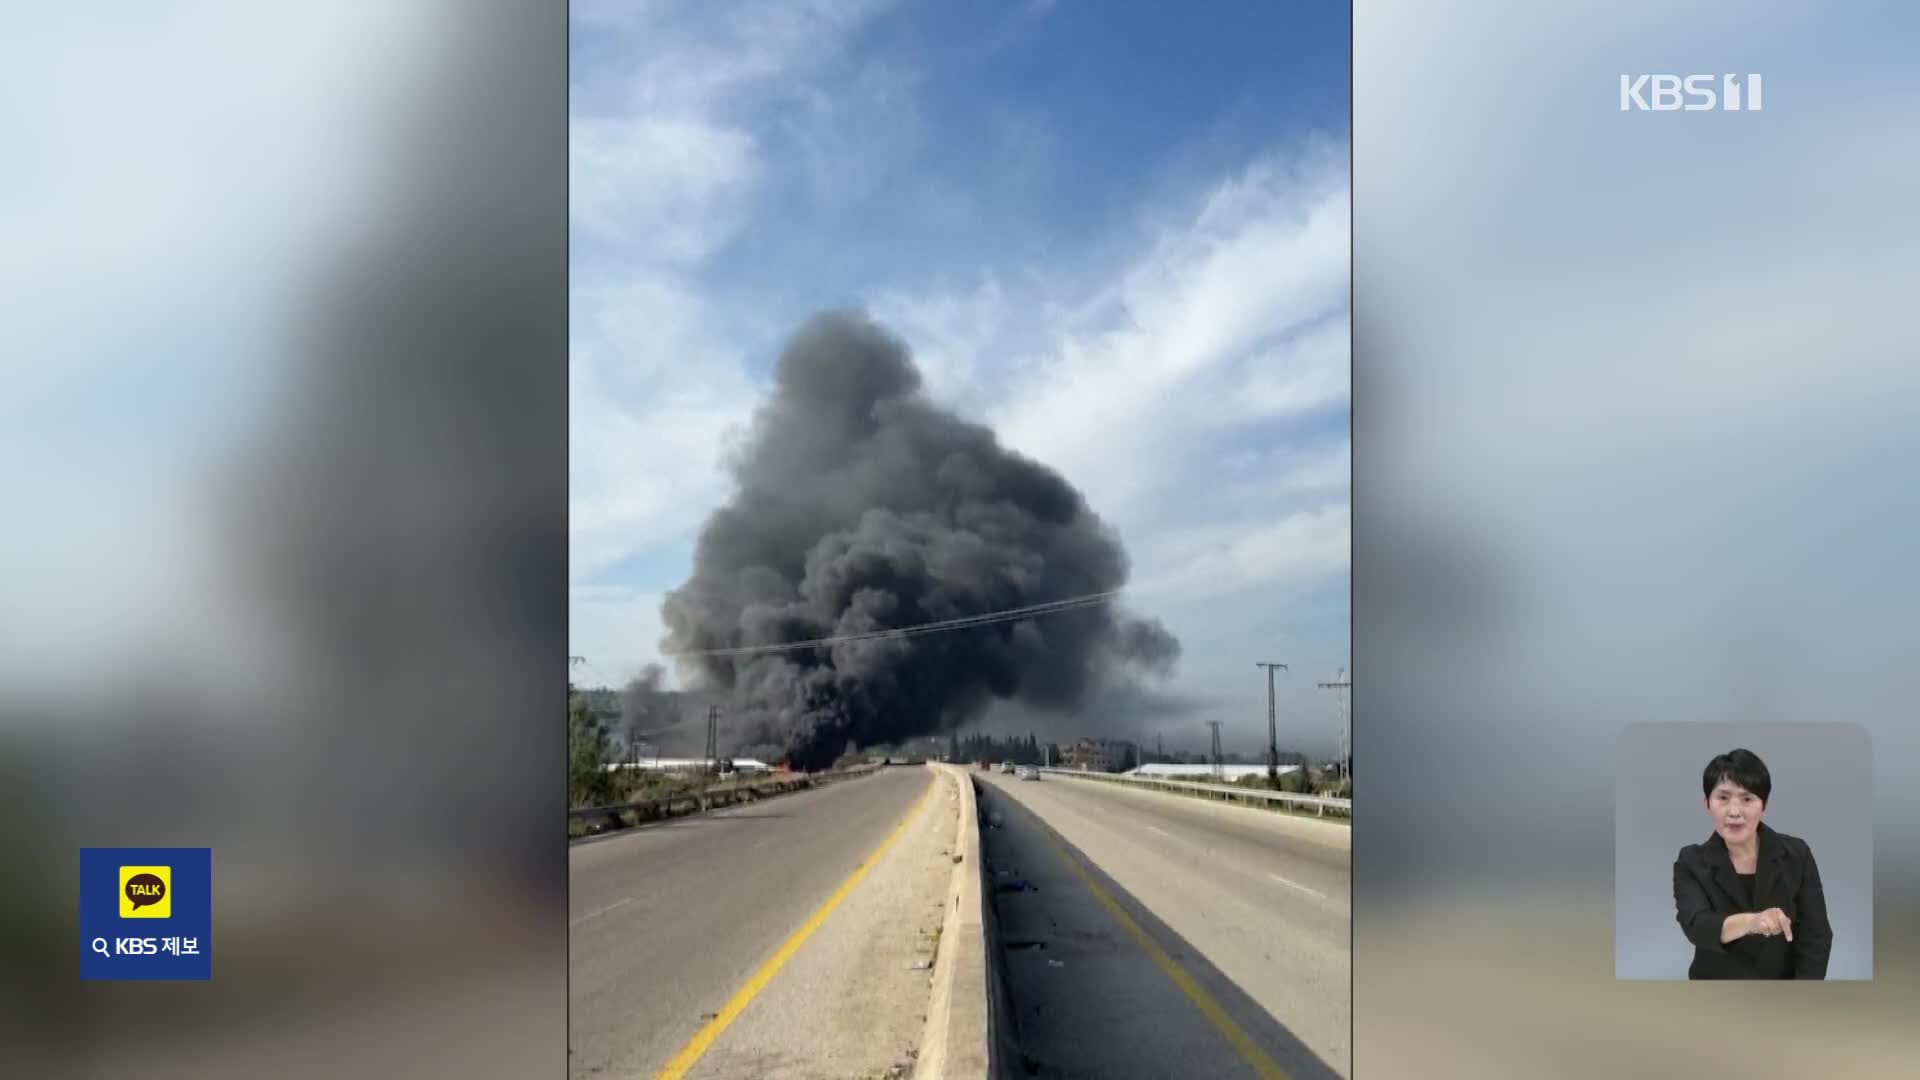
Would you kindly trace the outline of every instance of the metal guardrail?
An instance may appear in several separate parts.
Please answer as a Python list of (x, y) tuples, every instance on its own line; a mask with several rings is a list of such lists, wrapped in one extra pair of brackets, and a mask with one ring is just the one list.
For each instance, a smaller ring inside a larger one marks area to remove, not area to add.
[(1230, 801), (1235, 799), (1316, 807), (1317, 815), (1324, 817), (1330, 809), (1337, 814), (1352, 817), (1352, 800), (1325, 796), (1299, 794), (1222, 784), (1214, 784), (1039, 766), (1041, 774), (1119, 783), (1148, 788), (1169, 790), (1198, 795), (1216, 796)]

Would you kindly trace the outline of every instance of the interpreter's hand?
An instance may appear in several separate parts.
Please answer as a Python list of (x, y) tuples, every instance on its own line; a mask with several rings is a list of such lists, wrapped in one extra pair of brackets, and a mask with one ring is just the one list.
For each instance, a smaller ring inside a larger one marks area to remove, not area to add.
[(1754, 932), (1769, 937), (1784, 934), (1787, 941), (1792, 942), (1791, 920), (1780, 908), (1774, 907), (1754, 914), (1752, 924)]

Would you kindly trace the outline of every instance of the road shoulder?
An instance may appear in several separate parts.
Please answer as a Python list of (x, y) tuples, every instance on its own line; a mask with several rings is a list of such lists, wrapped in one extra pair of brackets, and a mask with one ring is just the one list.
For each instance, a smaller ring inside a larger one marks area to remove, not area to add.
[(951, 784), (928, 772), (929, 794), (914, 805), (904, 830), (855, 887), (727, 1029), (718, 1036), (687, 1076), (696, 1080), (834, 1080), (904, 1076), (911, 1069), (927, 1016), (932, 963), (949, 887), (957, 802)]

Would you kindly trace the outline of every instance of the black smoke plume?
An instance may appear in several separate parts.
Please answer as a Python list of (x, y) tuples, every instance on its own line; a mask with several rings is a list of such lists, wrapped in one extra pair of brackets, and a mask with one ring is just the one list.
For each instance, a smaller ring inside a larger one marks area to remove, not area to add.
[(676, 721), (673, 696), (663, 688), (665, 670), (660, 664), (648, 664), (641, 674), (629, 680), (621, 691), (620, 702), (623, 735), (629, 740), (638, 739), (672, 725)]
[[(1060, 474), (1001, 447), (991, 431), (931, 404), (904, 344), (860, 314), (831, 311), (811, 318), (790, 340), (778, 362), (773, 393), (731, 463), (738, 491), (702, 528), (692, 577), (662, 603), (668, 653), (788, 643), (909, 626), (1114, 591), (1126, 582), (1129, 563), (1119, 540)], [(1178, 656), (1179, 644), (1164, 628), (1100, 604), (1015, 622), (758, 654), (681, 658), (682, 667), (702, 685), (730, 692), (732, 719), (757, 741), (783, 746), (796, 768), (824, 768), (846, 750), (954, 729), (998, 701), (1074, 715), (1101, 690), (1141, 672), (1165, 676)]]

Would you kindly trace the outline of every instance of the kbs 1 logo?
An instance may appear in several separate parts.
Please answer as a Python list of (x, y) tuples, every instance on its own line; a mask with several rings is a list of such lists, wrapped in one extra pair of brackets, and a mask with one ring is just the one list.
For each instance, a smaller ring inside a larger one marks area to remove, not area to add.
[(1761, 74), (1690, 75), (1656, 74), (1629, 75), (1623, 73), (1620, 77), (1620, 111), (1734, 111), (1757, 112), (1762, 110), (1763, 83)]

